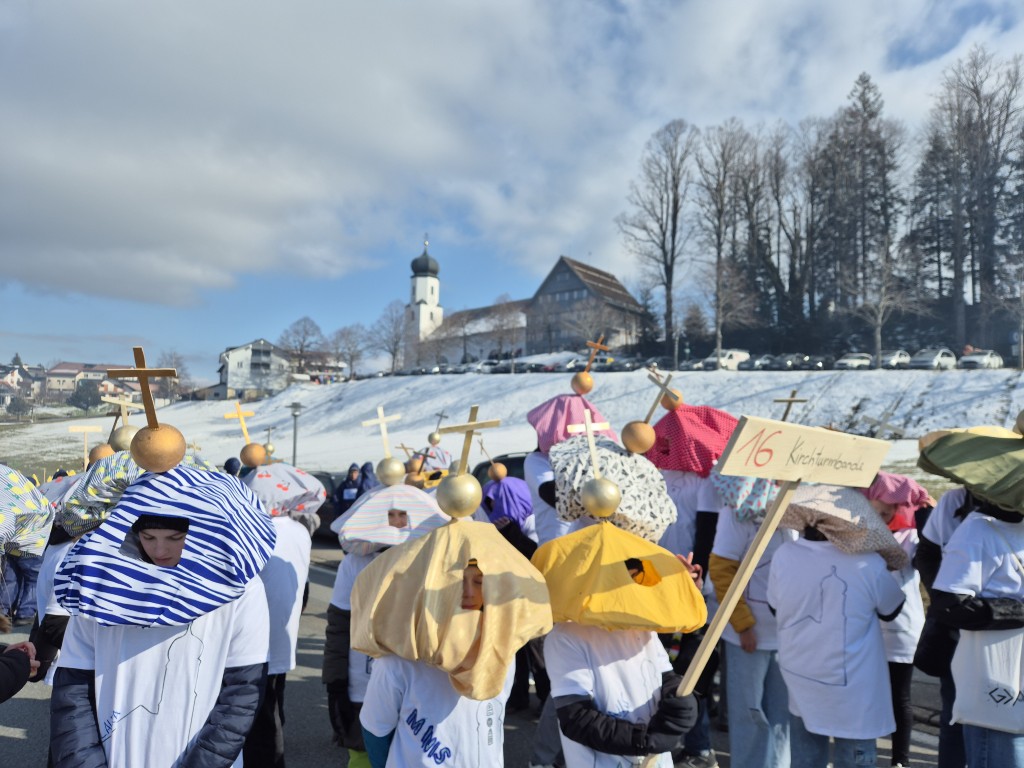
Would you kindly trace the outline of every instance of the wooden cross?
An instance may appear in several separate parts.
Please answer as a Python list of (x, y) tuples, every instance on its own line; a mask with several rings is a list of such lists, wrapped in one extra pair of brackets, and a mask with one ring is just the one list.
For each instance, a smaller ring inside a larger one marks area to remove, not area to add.
[(599, 479), (601, 475), (598, 466), (598, 460), (596, 447), (596, 443), (594, 438), (595, 430), (606, 430), (610, 428), (609, 422), (600, 422), (596, 423), (592, 421), (590, 409), (584, 409), (584, 424), (575, 424), (567, 426), (567, 430), (570, 434), (585, 433), (588, 441), (589, 450), (591, 457), (595, 479)]
[(388, 443), (387, 424), (401, 419), (401, 415), (385, 416), (383, 406), (378, 406), (377, 409), (378, 418), (361, 422), (362, 427), (373, 426), (379, 426), (384, 449), (384, 458), (391, 458), (390, 449)]
[(150, 378), (177, 378), (176, 368), (146, 368), (144, 352), (142, 347), (134, 347), (133, 351), (135, 363), (135, 368), (125, 369), (114, 369), (106, 371), (108, 378), (135, 378), (139, 380), (148, 427), (155, 430), (159, 425), (156, 415), (155, 406), (150, 386)]
[[(236, 404), (235, 412), (224, 414), (224, 419), (229, 419), (238, 418), (246, 445), (249, 445), (251, 441), (245, 420), (245, 418), (255, 416), (254, 411), (243, 411), (238, 400)], [(268, 443), (269, 441), (269, 432), (268, 434)]]
[(587, 341), (586, 346), (592, 349), (591, 350), (588, 361), (584, 369), (584, 372), (589, 372), (598, 351), (609, 351), (611, 347), (603, 345), (604, 337), (602, 333), (597, 342)]
[(442, 411), (434, 415), (438, 418), (437, 425), (435, 431), (439, 430), (442, 422), (445, 419), (450, 417), (442, 408)]
[(196, 440), (194, 438), (189, 445), (189, 449), (194, 453), (201, 451), (201, 446), (198, 445)]
[(501, 424), (500, 420), (476, 421), (479, 408), (479, 405), (471, 405), (468, 423), (447, 426), (439, 429), (439, 433), (464, 433), (465, 437), (458, 471), (459, 475), (465, 474), (467, 470), (470, 450), (474, 433), (483, 429), (497, 427)]
[(484, 445), (484, 441), (482, 435), (478, 439), (479, 446), (482, 453), (488, 460), (493, 466), (494, 460), (487, 451)]
[(672, 375), (668, 374), (665, 380), (662, 382), (660, 375), (653, 372), (648, 375), (648, 380), (659, 386), (659, 392), (645, 419), (645, 423), (649, 423), (662, 399), (666, 396), (670, 397), (673, 402), (677, 402), (679, 398), (676, 393), (669, 389), (669, 385), (672, 379)]
[(70, 433), (83, 433), (83, 468), (88, 468), (88, 456), (89, 452), (88, 439), (88, 434), (92, 433), (101, 432), (101, 427), (97, 426), (81, 425), (75, 425), (67, 427)]
[(786, 403), (786, 407), (783, 415), (781, 419), (783, 422), (787, 421), (788, 416), (794, 403), (804, 403), (809, 401), (806, 399), (800, 399), (796, 397), (797, 393), (796, 389), (791, 391), (789, 398), (779, 398), (772, 401), (776, 403)]
[(889, 423), (888, 419), (893, 415), (892, 412), (887, 412), (879, 419), (865, 416), (860, 418), (863, 422), (876, 427), (875, 436), (880, 437), (886, 430), (896, 438), (903, 438), (905, 433), (903, 429), (894, 425)]
[(403, 442), (396, 446), (399, 450), (403, 450), (406, 456), (407, 460), (411, 459), (416, 450), (408, 446)]
[[(106, 396), (101, 396), (101, 401), (119, 407), (120, 411), (118, 415), (123, 425), (128, 425), (128, 419), (131, 410), (144, 410), (143, 406), (139, 405), (128, 399)], [(115, 419), (115, 427), (116, 425), (116, 417)]]

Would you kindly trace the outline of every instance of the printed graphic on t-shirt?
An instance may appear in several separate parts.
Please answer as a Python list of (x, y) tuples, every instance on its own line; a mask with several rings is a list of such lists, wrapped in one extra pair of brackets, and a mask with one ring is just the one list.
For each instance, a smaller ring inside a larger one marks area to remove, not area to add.
[[(842, 686), (847, 685), (846, 638), (846, 598), (848, 583), (837, 574), (837, 568), (833, 566), (830, 574), (822, 579), (816, 602), (808, 606), (808, 613), (791, 621), (778, 629), (781, 645), (789, 649), (782, 661), (783, 667), (788, 673), (827, 685)], [(842, 662), (836, 663), (837, 656)]]

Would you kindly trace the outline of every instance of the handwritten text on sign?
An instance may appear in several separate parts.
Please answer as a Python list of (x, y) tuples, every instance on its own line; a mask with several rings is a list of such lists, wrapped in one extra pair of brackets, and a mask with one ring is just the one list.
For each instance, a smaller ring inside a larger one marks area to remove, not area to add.
[(718, 464), (721, 474), (832, 484), (866, 488), (873, 480), (891, 446), (887, 441), (857, 436), (820, 428), (802, 426), (774, 420), (743, 416), (740, 420)]

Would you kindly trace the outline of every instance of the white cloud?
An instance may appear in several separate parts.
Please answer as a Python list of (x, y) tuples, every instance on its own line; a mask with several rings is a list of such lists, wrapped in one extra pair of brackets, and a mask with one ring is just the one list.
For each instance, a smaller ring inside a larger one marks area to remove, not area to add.
[[(241, 275), (290, 271), (330, 278), (367, 265), (367, 254), (423, 220), (442, 221), (451, 236), (500, 254), (512, 265), (543, 273), (560, 252), (629, 275), (614, 224), (647, 137), (663, 123), (680, 116), (703, 127), (734, 115), (749, 123), (830, 114), (843, 103), (857, 75), (865, 70), (880, 84), (890, 113), (916, 127), (924, 118), (943, 69), (979, 41), (1004, 57), (1024, 48), (1020, 14), (1010, 2), (996, 4), (957, 40), (949, 25), (974, 9), (919, 0), (824, 4), (816, 0), (619, 3), (581, 2), (340, 4), (323, 0), (284, 3), (250, 2), (147, 4), (111, 0), (83, 5), (42, 2), (5, 12), (0, 20), (0, 110), (0, 254), (8, 278), (31, 285), (57, 272), (87, 295), (137, 296), (158, 280), (157, 302), (186, 303), (202, 289), (229, 289)], [(892, 50), (932, 51), (946, 40), (955, 47), (932, 60), (905, 65), (892, 62)], [(116, 279), (103, 267), (118, 264)]]

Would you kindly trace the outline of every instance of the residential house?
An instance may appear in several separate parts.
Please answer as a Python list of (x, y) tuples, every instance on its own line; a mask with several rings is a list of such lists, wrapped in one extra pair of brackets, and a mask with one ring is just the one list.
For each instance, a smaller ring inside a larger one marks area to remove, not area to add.
[(228, 348), (219, 355), (219, 383), (198, 394), (209, 396), (205, 399), (248, 400), (272, 395), (286, 388), (290, 384), (291, 364), (288, 351), (261, 338), (243, 345)]

